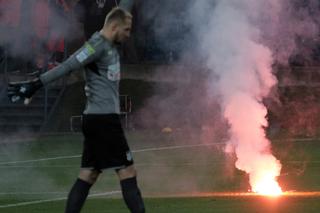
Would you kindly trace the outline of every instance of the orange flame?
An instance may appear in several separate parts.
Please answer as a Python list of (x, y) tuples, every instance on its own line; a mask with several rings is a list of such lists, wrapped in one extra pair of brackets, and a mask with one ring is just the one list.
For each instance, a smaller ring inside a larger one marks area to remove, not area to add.
[(266, 176), (262, 178), (252, 186), (252, 191), (259, 194), (269, 196), (279, 196), (282, 194), (282, 190), (277, 181), (273, 178), (269, 176)]

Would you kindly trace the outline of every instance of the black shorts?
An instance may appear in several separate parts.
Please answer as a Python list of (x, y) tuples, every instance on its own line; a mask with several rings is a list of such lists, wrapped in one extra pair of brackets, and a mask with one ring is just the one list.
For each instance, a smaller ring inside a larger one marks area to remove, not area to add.
[(97, 170), (101, 170), (110, 168), (119, 169), (124, 168), (133, 164), (133, 159), (122, 128), (119, 115), (115, 114), (84, 114), (82, 122), (82, 129), (84, 137), (84, 142), (81, 166), (83, 168), (88, 168)]

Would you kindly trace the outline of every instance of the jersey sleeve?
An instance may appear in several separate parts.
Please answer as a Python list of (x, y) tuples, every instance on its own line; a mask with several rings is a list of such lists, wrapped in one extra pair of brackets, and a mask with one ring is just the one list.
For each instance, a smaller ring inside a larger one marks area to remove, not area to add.
[(70, 73), (73, 71), (78, 70), (88, 64), (100, 58), (104, 51), (104, 44), (103, 46), (104, 39), (99, 36), (93, 36), (93, 37), (74, 53), (66, 60), (62, 63), (56, 67), (52, 69), (41, 75), (40, 74), (40, 79), (43, 84), (45, 85)]
[(121, 8), (127, 10), (125, 11), (131, 12), (132, 9), (134, 4), (134, 0), (121, 0), (119, 4), (119, 8), (120, 6)]

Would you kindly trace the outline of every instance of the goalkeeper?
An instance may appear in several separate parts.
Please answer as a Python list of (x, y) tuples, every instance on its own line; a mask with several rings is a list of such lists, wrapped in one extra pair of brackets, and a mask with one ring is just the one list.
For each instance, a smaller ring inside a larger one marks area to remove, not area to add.
[(124, 42), (130, 35), (131, 30), (132, 16), (129, 12), (133, 4), (132, 0), (122, 0), (119, 6), (110, 11), (106, 17), (105, 23), (101, 31), (94, 34), (83, 46), (60, 65), (43, 74), (37, 79), (27, 82), (8, 83), (8, 95), (12, 102), (23, 99), (28, 101), (37, 90), (55, 80), (75, 70), (79, 70), (81, 67), (85, 67), (85, 77), (86, 81), (85, 90), (87, 101), (85, 109), (83, 113), (83, 121), (82, 126), (84, 138), (84, 143), (81, 163), (81, 167), (78, 178), (74, 184), (68, 196), (65, 213), (76, 213), (80, 212), (91, 187), (96, 181), (100, 173), (106, 169), (115, 169), (119, 178), (123, 197), (126, 204), (132, 213), (141, 213), (145, 212), (144, 205), (140, 191), (137, 185), (136, 173), (132, 156), (125, 137), (124, 132), (121, 126), (119, 115), (120, 111), (119, 96), (120, 65), (118, 52), (114, 44)]

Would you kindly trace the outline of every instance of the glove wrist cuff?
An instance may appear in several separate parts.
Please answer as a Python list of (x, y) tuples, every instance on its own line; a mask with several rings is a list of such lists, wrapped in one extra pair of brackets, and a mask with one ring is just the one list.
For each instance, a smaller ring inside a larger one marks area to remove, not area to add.
[(37, 90), (43, 87), (44, 86), (40, 79), (38, 78), (34, 80), (34, 86), (36, 90)]

